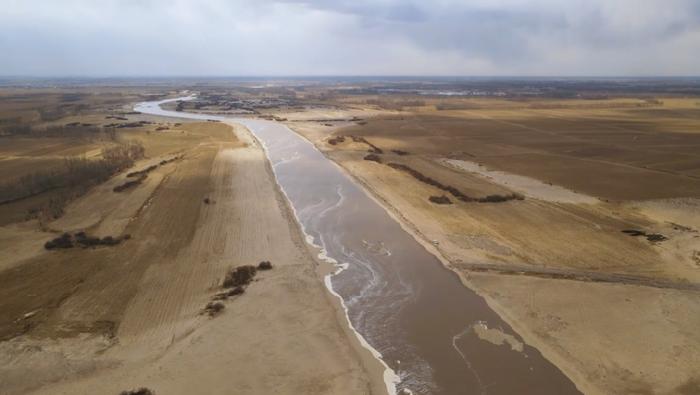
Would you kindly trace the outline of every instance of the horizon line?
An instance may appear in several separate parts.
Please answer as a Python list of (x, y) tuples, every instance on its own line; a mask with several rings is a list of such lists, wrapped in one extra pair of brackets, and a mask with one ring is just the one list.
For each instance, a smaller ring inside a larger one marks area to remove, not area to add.
[(106, 79), (299, 79), (306, 78), (317, 79), (340, 78), (427, 78), (444, 79), (448, 78), (501, 79), (509, 78), (518, 79), (552, 79), (556, 78), (569, 79), (650, 79), (656, 78), (661, 79), (679, 79), (700, 78), (700, 75), (614, 75), (494, 75), (435, 75), (427, 74), (423, 75), (399, 74), (394, 75), (372, 74), (361, 75), (343, 74), (332, 75), (328, 74), (322, 74), (258, 75), (189, 75), (185, 74), (179, 75), (93, 75), (0, 75), (0, 79), (26, 79), (33, 80), (62, 79), (85, 79), (89, 80)]

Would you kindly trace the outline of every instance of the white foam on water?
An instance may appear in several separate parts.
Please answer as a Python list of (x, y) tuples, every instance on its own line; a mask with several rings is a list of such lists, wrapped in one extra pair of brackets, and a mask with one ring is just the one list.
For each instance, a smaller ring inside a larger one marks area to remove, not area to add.
[(330, 212), (336, 209), (340, 208), (345, 201), (345, 197), (342, 193), (342, 189), (340, 184), (336, 188), (336, 192), (338, 196), (338, 199), (334, 205), (328, 207), (320, 212), (318, 216), (319, 218), (323, 218)]
[(370, 263), (355, 256), (352, 253), (348, 254), (344, 251), (345, 255), (350, 257), (363, 269), (369, 272), (369, 279), (364, 285), (358, 293), (350, 298), (346, 301), (347, 305), (354, 306), (357, 301), (367, 296), (371, 290), (379, 288), (380, 283), (379, 279), (381, 278), (377, 272)]
[(283, 158), (276, 162), (277, 163), (272, 164), (272, 167), (275, 168), (279, 166), (279, 165), (283, 165), (298, 159), (300, 158), (300, 156), (298, 152), (294, 152), (291, 156), (287, 158)]
[[(362, 347), (366, 349), (382, 364), (384, 369), (383, 378), (387, 391), (391, 395), (397, 395), (396, 387), (400, 381), (400, 377), (386, 364), (380, 352), (370, 345), (362, 335), (357, 330), (352, 323), (349, 316), (349, 311), (345, 301), (340, 294), (336, 292), (332, 284), (332, 277), (339, 274), (344, 271), (349, 267), (349, 263), (345, 262), (341, 263), (330, 257), (321, 237), (321, 246), (314, 243), (314, 238), (308, 234), (304, 226), (290, 200), (283, 186), (276, 181), (290, 203), (295, 217), (306, 237), (305, 238), (310, 245), (320, 250), (317, 257), (335, 266), (337, 270), (324, 276), (324, 283), (329, 292), (333, 295), (338, 298), (343, 309), (348, 326), (355, 335)], [(321, 217), (325, 216), (328, 212), (341, 206), (345, 198), (341, 191), (340, 185), (336, 190), (340, 197), (336, 204), (323, 210), (319, 215)], [(268, 158), (269, 160), (269, 153), (265, 143), (260, 141)]]
[(364, 338), (354, 327), (349, 317), (349, 312), (344, 300), (333, 288), (331, 280), (332, 275), (337, 274), (337, 273), (325, 275), (324, 282), (330, 293), (338, 297), (345, 312), (347, 323), (350, 328), (356, 336), (362, 346), (370, 351), (371, 354), (383, 365), (384, 369), (383, 377), (387, 390), (390, 395), (397, 395), (396, 387), (401, 382), (400, 377), (384, 362), (382, 355), (367, 342)]

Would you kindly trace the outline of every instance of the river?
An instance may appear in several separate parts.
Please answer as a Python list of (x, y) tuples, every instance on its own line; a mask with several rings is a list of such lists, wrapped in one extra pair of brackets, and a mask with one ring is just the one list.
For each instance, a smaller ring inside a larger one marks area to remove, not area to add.
[(308, 141), (280, 123), (246, 118), (229, 118), (164, 110), (159, 106), (167, 101), (139, 103), (134, 110), (147, 114), (189, 119), (234, 121), (247, 127), (264, 146), (278, 183), (288, 199), (309, 242), (318, 248), (322, 257), (337, 265), (338, 270), (325, 279), (329, 291), (341, 297), (351, 324), (363, 341), (386, 366), (385, 378), (389, 392), (406, 391), (415, 394), (455, 395), (460, 394), (524, 394), (553, 395), (580, 394), (572, 382), (534, 348), (524, 344), (522, 338), (490, 308), (482, 298), (462, 283), (456, 274), (449, 270), (410, 235), (374, 200), (336, 164), (328, 159)]

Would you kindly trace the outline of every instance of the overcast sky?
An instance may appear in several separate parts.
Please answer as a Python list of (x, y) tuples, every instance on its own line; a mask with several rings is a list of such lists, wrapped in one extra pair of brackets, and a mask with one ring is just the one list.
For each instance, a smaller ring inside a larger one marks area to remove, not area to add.
[(700, 75), (700, 0), (320, 0), (203, 0), (0, 0), (0, 75), (73, 76), (155, 76), (332, 75), (576, 75), (581, 76)]

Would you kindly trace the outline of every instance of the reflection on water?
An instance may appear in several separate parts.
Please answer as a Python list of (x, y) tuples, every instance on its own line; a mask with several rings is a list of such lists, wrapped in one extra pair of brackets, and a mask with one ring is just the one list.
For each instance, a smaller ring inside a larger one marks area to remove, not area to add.
[[(512, 350), (512, 344), (523, 344), (522, 339), (488, 307), (484, 300), (462, 284), (456, 275), (443, 267), (437, 258), (429, 253), (336, 165), (325, 157), (310, 143), (279, 123), (249, 119), (235, 119), (250, 130), (265, 147), (277, 180), (290, 202), (309, 241), (320, 248), (324, 256), (343, 268), (330, 278), (331, 289), (342, 298), (352, 325), (400, 379), (398, 389), (409, 389), (416, 394), (579, 394), (573, 383), (535, 349), (525, 344), (520, 353)], [(143, 113), (197, 119), (224, 119), (223, 117), (165, 111), (156, 103), (144, 103), (136, 108)], [(474, 332), (475, 324), (497, 329), (505, 340), (500, 343), (484, 341)]]

